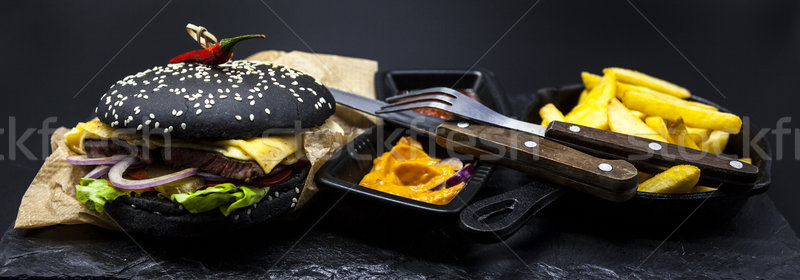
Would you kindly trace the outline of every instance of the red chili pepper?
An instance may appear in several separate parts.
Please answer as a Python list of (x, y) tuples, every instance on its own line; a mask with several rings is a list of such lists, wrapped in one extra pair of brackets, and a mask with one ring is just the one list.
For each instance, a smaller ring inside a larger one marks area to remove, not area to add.
[(191, 51), (178, 56), (170, 60), (170, 63), (176, 63), (185, 62), (192, 63), (192, 62), (215, 66), (216, 65), (222, 64), (228, 61), (232, 58), (235, 45), (239, 42), (243, 40), (257, 38), (266, 38), (262, 33), (257, 35), (245, 35), (237, 37), (223, 39), (214, 45), (204, 49)]

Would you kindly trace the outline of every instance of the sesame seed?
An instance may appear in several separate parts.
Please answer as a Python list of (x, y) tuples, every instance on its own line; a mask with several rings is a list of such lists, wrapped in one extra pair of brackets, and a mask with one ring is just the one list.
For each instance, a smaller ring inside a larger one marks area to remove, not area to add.
[(197, 109), (196, 114), (196, 115), (200, 115), (202, 111), (201, 109)]
[(208, 104), (207, 103), (204, 107), (207, 109), (209, 109), (213, 107), (212, 105)]
[(149, 126), (150, 125), (152, 121), (148, 119), (149, 120), (145, 120), (144, 124)]
[(155, 118), (155, 115), (152, 113), (150, 113), (149, 116), (151, 118)]
[(137, 131), (142, 130), (143, 126), (144, 125), (140, 124), (137, 126)]
[(256, 105), (255, 104), (255, 100), (251, 100), (249, 104), (252, 106)]
[(251, 122), (255, 121), (254, 120), (254, 116), (255, 115), (251, 114), (249, 116)]
[(270, 111), (267, 107), (265, 110), (265, 113), (269, 115), (270, 113)]
[(169, 133), (169, 129), (167, 128), (165, 128), (164, 131), (164, 133)]
[(155, 122), (154, 127), (157, 128), (159, 127), (160, 123), (159, 122)]
[(176, 114), (176, 116), (181, 116), (183, 113), (182, 109), (181, 111), (180, 109)]
[(219, 97), (220, 99), (224, 99), (227, 98), (227, 95), (220, 95)]
[(241, 120), (243, 118), (239, 115), (235, 115), (235, 119), (237, 120)]
[(185, 130), (186, 128), (186, 124), (185, 123), (181, 123), (181, 128)]

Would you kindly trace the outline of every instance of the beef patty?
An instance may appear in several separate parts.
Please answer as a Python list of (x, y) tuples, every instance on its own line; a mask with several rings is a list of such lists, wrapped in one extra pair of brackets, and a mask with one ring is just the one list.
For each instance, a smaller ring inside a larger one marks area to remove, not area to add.
[[(191, 168), (196, 167), (203, 171), (219, 175), (225, 177), (249, 182), (266, 175), (261, 167), (254, 161), (248, 161), (229, 158), (219, 153), (185, 148), (176, 148), (164, 149), (162, 148), (158, 154), (166, 165), (177, 168)], [(120, 141), (114, 141), (91, 139), (84, 139), (84, 148), (88, 157), (106, 157), (119, 154), (136, 154), (139, 159), (148, 162), (152, 162), (152, 154), (156, 154)]]

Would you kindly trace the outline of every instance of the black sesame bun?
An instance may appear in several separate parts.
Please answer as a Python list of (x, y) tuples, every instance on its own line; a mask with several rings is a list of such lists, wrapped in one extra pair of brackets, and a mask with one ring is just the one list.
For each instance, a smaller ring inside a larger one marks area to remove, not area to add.
[(180, 63), (155, 67), (127, 77), (113, 85), (102, 97), (96, 111), (97, 117), (103, 122), (115, 128), (128, 128), (141, 130), (147, 127), (149, 131), (169, 133), (172, 137), (214, 139), (245, 139), (259, 136), (266, 131), (274, 131), (283, 129), (308, 128), (319, 126), (334, 113), (336, 107), (331, 93), (314, 78), (300, 71), (284, 66), (263, 62), (238, 60), (215, 66), (191, 63)]
[(223, 216), (219, 211), (211, 211), (195, 214), (190, 213), (177, 204), (169, 200), (158, 197), (155, 192), (144, 192), (141, 197), (131, 196), (122, 196), (106, 205), (105, 210), (125, 231), (138, 232), (159, 236), (192, 237), (214, 235), (221, 234), (248, 228), (290, 211), (296, 203), (309, 171), (310, 167), (306, 167), (293, 173), (291, 178), (277, 185), (270, 187), (266, 197), (260, 202), (251, 206), (235, 210), (227, 216)]
[[(117, 129), (125, 128), (164, 134), (188, 140), (245, 139), (273, 134), (276, 130), (290, 133), (300, 128), (310, 128), (322, 125), (335, 111), (335, 102), (330, 92), (314, 78), (298, 70), (265, 62), (247, 61), (233, 61), (217, 66), (188, 63), (179, 63), (156, 67), (127, 77), (111, 86), (108, 92), (102, 96), (96, 112), (100, 121)], [(215, 234), (251, 226), (287, 212), (295, 206), (310, 168), (306, 166), (293, 168), (290, 178), (270, 188), (267, 196), (256, 204), (238, 209), (226, 216), (217, 211), (192, 214), (176, 203), (153, 192), (146, 192), (141, 196), (122, 196), (107, 204), (104, 210), (126, 230), (164, 236), (191, 236)], [(249, 177), (253, 168), (260, 168), (255, 162), (230, 159), (214, 152), (196, 151), (168, 160), (164, 154), (162, 162), (179, 168), (196, 167), (205, 172), (212, 172), (207, 169), (224, 170), (230, 174), (245, 174), (248, 178), (232, 178), (240, 182), (257, 182), (257, 178)], [(105, 141), (86, 145), (87, 155), (107, 156), (126, 149)], [(174, 159), (183, 159), (183, 166), (175, 166)], [(159, 162), (160, 153), (152, 153)]]

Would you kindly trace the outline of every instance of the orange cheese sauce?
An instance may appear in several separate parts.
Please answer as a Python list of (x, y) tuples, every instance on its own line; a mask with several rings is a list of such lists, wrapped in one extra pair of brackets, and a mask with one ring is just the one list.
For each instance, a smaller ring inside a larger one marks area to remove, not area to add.
[(448, 188), (443, 188), (434, 192), (429, 191), (455, 174), (458, 170), (447, 164), (440, 166), (436, 165), (441, 159), (432, 158), (425, 153), (420, 143), (408, 137), (402, 137), (390, 151), (373, 160), (373, 167), (370, 172), (363, 177), (359, 185), (387, 193), (433, 204), (443, 205), (449, 203), (463, 187), (464, 183)]

